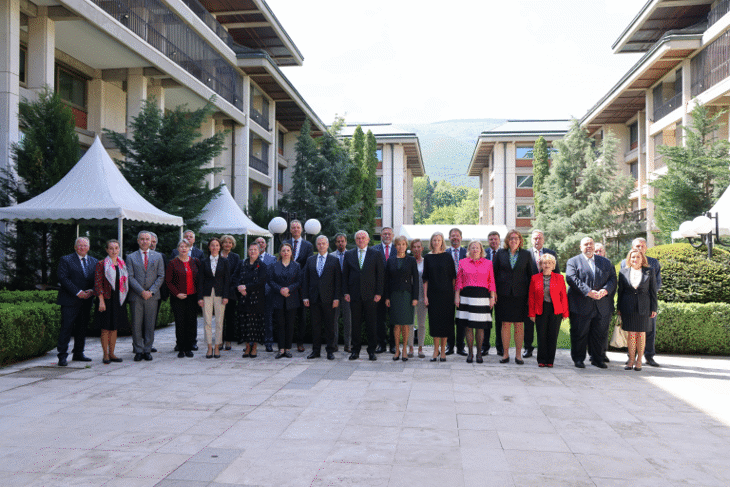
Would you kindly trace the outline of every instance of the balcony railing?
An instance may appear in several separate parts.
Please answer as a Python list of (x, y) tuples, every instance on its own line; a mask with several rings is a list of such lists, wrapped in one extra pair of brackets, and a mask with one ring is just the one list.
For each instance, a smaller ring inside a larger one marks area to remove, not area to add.
[(670, 113), (677, 108), (681, 106), (682, 102), (682, 94), (683, 93), (679, 92), (663, 104), (657, 107), (654, 107), (654, 121), (659, 120)]
[(712, 8), (708, 14), (708, 27), (712, 26), (715, 23), (726, 14), (730, 11), (730, 0), (721, 0)]
[(194, 13), (225, 43), (230, 47), (232, 47), (236, 44), (232, 37), (228, 32), (217, 20), (214, 16), (210, 14), (198, 0), (180, 0)]
[(646, 208), (640, 209), (624, 213), (617, 218), (617, 223), (631, 222), (636, 223), (642, 223), (646, 221)]
[(242, 92), (243, 78), (231, 65), (196, 32), (174, 13), (160, 0), (91, 0), (98, 6), (212, 90), (222, 98), (236, 106), (239, 110), (243, 110), (243, 99), (237, 94)]
[(709, 44), (696, 56), (691, 61), (691, 96), (694, 97), (702, 93), (716, 84), (730, 76), (730, 31), (727, 31)]
[(268, 131), (269, 129), (269, 120), (268, 113), (264, 114), (258, 111), (251, 107), (250, 112), (250, 118), (263, 128)]
[(269, 173), (269, 168), (267, 162), (249, 153), (249, 166), (254, 169), (266, 175), (270, 174)]

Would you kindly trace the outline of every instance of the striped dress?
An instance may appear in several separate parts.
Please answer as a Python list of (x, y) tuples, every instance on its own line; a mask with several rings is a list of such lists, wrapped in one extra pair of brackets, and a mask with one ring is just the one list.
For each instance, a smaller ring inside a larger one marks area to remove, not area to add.
[(456, 314), (458, 324), (467, 328), (484, 329), (491, 321), (490, 292), (496, 292), (492, 262), (484, 258), (475, 261), (470, 258), (460, 260), (456, 283), (456, 289), (460, 294), (459, 307)]

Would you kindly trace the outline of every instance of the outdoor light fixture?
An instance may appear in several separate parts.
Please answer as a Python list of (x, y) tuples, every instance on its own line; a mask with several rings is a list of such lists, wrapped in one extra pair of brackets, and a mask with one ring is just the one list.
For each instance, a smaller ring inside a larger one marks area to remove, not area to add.
[[(717, 213), (713, 214), (709, 212), (705, 215), (697, 216), (693, 221), (686, 221), (681, 224), (678, 230), (682, 237), (687, 239), (690, 244), (695, 248), (699, 248), (703, 245), (706, 245), (708, 250), (708, 259), (712, 258), (712, 249), (715, 244), (725, 245), (719, 238), (719, 222)], [(713, 225), (713, 219), (715, 220)]]
[(281, 234), (285, 232), (287, 228), (287, 223), (285, 219), (281, 217), (274, 217), (268, 225), (268, 230), (273, 234)]
[(321, 223), (316, 219), (308, 219), (304, 225), (304, 229), (306, 233), (311, 235), (315, 235), (319, 233), (321, 229)]

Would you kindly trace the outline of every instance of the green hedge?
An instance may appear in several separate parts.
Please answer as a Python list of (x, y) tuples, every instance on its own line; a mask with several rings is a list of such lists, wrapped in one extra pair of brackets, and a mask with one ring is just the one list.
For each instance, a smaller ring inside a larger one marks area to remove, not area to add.
[(10, 303), (33, 302), (39, 302), (51, 304), (55, 304), (57, 299), (58, 291), (35, 291), (0, 291), (0, 303)]
[(688, 354), (730, 355), (730, 304), (724, 303), (660, 303), (657, 321), (657, 328), (656, 347), (657, 353)]
[(36, 302), (23, 302), (16, 304), (0, 303), (0, 364), (5, 365), (12, 362), (45, 354), (56, 346), (60, 327), (60, 305)]

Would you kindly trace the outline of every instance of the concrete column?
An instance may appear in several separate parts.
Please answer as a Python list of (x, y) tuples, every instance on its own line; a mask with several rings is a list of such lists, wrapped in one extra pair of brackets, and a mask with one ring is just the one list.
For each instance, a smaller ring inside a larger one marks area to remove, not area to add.
[(391, 225), (395, 231), (399, 231), (404, 222), (404, 185), (403, 183), (406, 158), (404, 148), (402, 144), (393, 145), (393, 159), (391, 177), (388, 181), (388, 185), (392, 187), (391, 212), (390, 217), (392, 220)]
[(511, 142), (506, 144), (506, 167), (504, 176), (505, 186), (505, 203), (506, 213), (505, 224), (510, 228), (516, 228), (516, 171), (515, 167), (516, 147), (516, 142)]
[(647, 184), (646, 159), (646, 152), (642, 150), (642, 145), (645, 149), (647, 137), (646, 130), (646, 112), (640, 111), (637, 116), (637, 124), (638, 134), (637, 132), (638, 150), (637, 152), (638, 156), (638, 193), (637, 208), (639, 209), (643, 208), (645, 198), (644, 193), (645, 187)]
[(413, 203), (414, 199), (413, 182), (414, 177), (411, 169), (406, 169), (405, 186), (405, 209), (406, 213), (405, 215), (404, 224), (408, 224), (410, 225), (414, 224), (414, 212)]
[(104, 98), (105, 100), (106, 85), (101, 78), (95, 78), (88, 82), (88, 101), (87, 99), (88, 113), (87, 128), (100, 136), (102, 135), (102, 129), (106, 127), (106, 122), (104, 116), (105, 109)]
[(678, 145), (686, 146), (686, 137), (683, 135), (686, 133), (686, 129), (692, 122), (692, 117), (689, 112), (693, 109), (693, 106), (691, 94), (691, 59), (687, 59), (682, 62), (682, 103), (683, 107), (682, 116), (682, 140), (675, 143)]
[(127, 80), (127, 127), (131, 126), (133, 120), (141, 111), (143, 102), (147, 99), (147, 79), (143, 74), (143, 68), (129, 68)]
[(242, 208), (248, 204), (248, 147), (249, 143), (248, 138), (248, 130), (247, 126), (239, 125), (235, 125), (233, 129), (233, 135), (235, 140), (234, 153), (234, 165), (232, 175), (232, 186), (231, 191), (237, 204)]
[(495, 157), (494, 178), (494, 220), (491, 224), (498, 225), (507, 225), (505, 216), (506, 192), (506, 185), (505, 162), (507, 143), (495, 143), (494, 150)]
[[(646, 162), (646, 178), (647, 182), (651, 180), (651, 175), (654, 169), (654, 159), (655, 155), (653, 138), (650, 134), (651, 126), (650, 115), (654, 112), (652, 90), (647, 90), (645, 95), (646, 111), (644, 116), (645, 120)], [(647, 210), (646, 231), (647, 246), (650, 247), (654, 246), (654, 236), (653, 232), (654, 224), (654, 208), (653, 199), (655, 195), (655, 191), (653, 187), (647, 184), (647, 202), (646, 206)]]
[(153, 98), (157, 107), (164, 112), (165, 108), (165, 89), (160, 84), (156, 84), (149, 87), (148, 90), (148, 100)]
[(393, 195), (391, 183), (391, 178), (394, 161), (394, 150), (392, 144), (384, 144), (382, 151), (382, 215), (382, 226), (392, 226), (391, 210), (393, 202)]
[(29, 89), (39, 93), (46, 87), (55, 90), (55, 22), (47, 16), (47, 7), (38, 7), (38, 16), (34, 18), (28, 17), (28, 59), (27, 84)]
[(275, 206), (277, 190), (277, 183), (276, 183), (278, 172), (277, 156), (278, 152), (277, 148), (278, 140), (275, 116), (275, 102), (271, 99), (269, 105), (270, 134), (272, 134), (272, 142), (269, 146), (268, 163), (269, 173), (271, 177), (272, 184), (267, 194), (267, 207), (271, 208)]
[[(198, 139), (200, 140), (206, 139), (215, 136), (215, 123), (214, 118), (210, 117), (201, 124), (200, 129), (201, 137)], [(209, 186), (209, 187), (213, 188), (215, 185), (215, 179), (214, 174), (209, 174), (205, 179)], [(209, 168), (213, 168), (215, 164), (214, 158), (212, 159), (205, 165)]]
[(0, 0), (0, 59), (0, 128), (0, 169), (7, 168), (10, 158), (12, 144), (17, 143), (19, 139), (18, 116), (19, 91), (20, 33), (20, 11), (19, 0)]

